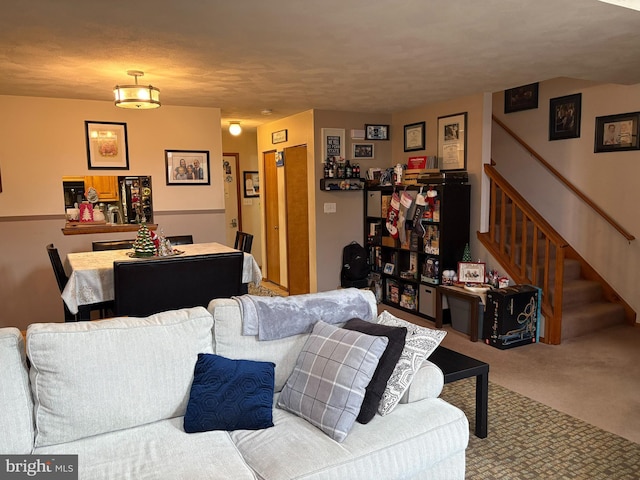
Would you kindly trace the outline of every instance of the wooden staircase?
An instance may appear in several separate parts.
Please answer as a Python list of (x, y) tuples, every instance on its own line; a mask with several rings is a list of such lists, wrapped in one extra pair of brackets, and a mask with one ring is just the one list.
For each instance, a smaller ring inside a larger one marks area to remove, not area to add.
[(491, 165), (484, 165), (491, 186), (489, 232), (477, 234), (480, 241), (501, 265), (515, 282), (536, 285), (542, 289), (542, 314), (544, 318), (544, 330), (541, 334), (541, 341), (551, 344), (559, 344), (566, 339), (625, 322), (635, 324), (635, 313), (589, 264), (573, 249)]

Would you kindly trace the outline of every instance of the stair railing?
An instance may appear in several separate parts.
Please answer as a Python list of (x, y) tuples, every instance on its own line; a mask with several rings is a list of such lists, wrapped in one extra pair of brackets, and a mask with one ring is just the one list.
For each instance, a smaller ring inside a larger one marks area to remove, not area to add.
[(490, 206), (489, 229), (487, 233), (478, 233), (479, 240), (502, 265), (513, 280), (517, 283), (525, 283), (537, 286), (542, 289), (541, 311), (545, 318), (543, 342), (553, 344), (561, 344), (564, 261), (569, 245), (498, 172), (492, 165), (484, 164), (484, 170), (490, 181)]

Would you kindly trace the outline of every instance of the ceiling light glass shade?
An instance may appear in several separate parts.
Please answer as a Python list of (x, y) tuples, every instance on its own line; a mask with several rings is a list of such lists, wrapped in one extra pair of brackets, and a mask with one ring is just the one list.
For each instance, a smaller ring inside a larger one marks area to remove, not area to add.
[(239, 122), (231, 122), (229, 126), (229, 132), (231, 135), (238, 136), (242, 131), (242, 129)]
[(122, 108), (139, 109), (151, 109), (160, 107), (159, 91), (160, 90), (150, 85), (146, 86), (140, 85), (117, 85), (114, 89), (115, 105)]

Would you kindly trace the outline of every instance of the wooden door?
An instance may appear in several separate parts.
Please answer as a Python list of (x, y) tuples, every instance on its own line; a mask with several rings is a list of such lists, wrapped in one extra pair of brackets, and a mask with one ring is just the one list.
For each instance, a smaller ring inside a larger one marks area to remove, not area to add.
[(273, 283), (280, 285), (280, 255), (279, 212), (278, 187), (277, 177), (276, 156), (274, 151), (263, 153), (263, 170), (265, 179), (263, 193), (265, 216), (265, 226), (266, 236), (265, 240), (266, 254), (266, 279)]
[(309, 229), (308, 206), (307, 149), (306, 145), (284, 148), (285, 171), (286, 215), (287, 253), (288, 288), (290, 295), (310, 293), (309, 255)]
[(242, 229), (242, 214), (240, 202), (240, 182), (242, 181), (239, 177), (239, 153), (223, 153), (223, 170), (225, 209), (226, 233), (226, 245), (233, 246), (235, 242), (236, 232)]

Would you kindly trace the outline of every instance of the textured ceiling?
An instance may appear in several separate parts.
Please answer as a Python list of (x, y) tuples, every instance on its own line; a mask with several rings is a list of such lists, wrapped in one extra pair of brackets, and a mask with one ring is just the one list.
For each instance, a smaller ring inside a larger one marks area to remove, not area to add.
[[(5, 4), (0, 15), (0, 94), (102, 100), (112, 100), (113, 85), (133, 83), (126, 71), (134, 68), (146, 72), (140, 83), (150, 83), (160, 89), (162, 104), (221, 108), (223, 122), (239, 120), (248, 127), (312, 108), (351, 111), (390, 113), (469, 94), (494, 91), (557, 77), (569, 77), (612, 83), (635, 84), (640, 82), (640, 12), (592, 0), (321, 0), (238, 0), (225, 2), (213, 0), (149, 0), (100, 2), (93, 0), (32, 0)], [(273, 109), (271, 118), (260, 115), (262, 109)]]

